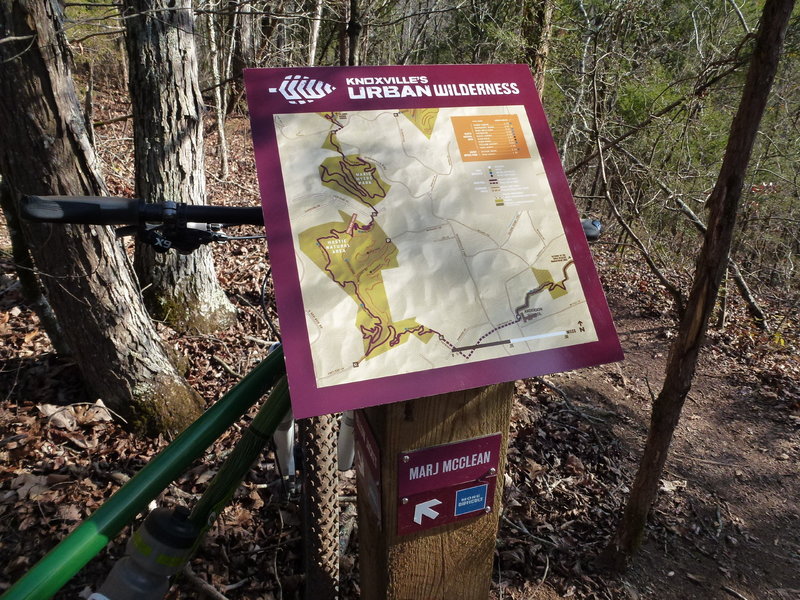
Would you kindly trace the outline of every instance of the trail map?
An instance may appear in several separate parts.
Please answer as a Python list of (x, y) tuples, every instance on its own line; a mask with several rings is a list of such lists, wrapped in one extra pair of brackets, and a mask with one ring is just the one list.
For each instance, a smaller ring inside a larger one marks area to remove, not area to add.
[[(424, 67), (424, 75), (363, 77), (364, 72), (398, 73), (401, 67), (361, 68), (332, 79), (333, 69), (254, 70), (247, 74), (248, 94), (282, 331), (291, 333), (285, 344), (295, 414), (305, 416), (437, 393), (619, 358), (616, 337), (579, 226), (551, 140), (542, 156), (543, 124), (533, 128), (525, 80), (481, 83), (433, 83), (445, 67)], [(277, 181), (281, 183), (278, 199), (267, 200)], [(486, 66), (463, 71), (486, 77)], [(253, 102), (256, 96), (268, 99), (268, 110)], [(564, 214), (573, 219), (567, 229)]]
[(317, 383), (324, 386), (495, 358), (597, 339), (543, 167), (523, 108), (519, 106), (390, 110), (275, 115), (275, 124)]

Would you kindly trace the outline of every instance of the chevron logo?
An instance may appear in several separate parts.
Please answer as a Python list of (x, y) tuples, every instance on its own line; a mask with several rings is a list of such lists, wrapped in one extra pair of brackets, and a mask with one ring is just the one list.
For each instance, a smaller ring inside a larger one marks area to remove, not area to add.
[(269, 88), (269, 92), (274, 93), (279, 93), (291, 104), (302, 104), (311, 103), (328, 95), (333, 92), (336, 88), (327, 83), (304, 76), (298, 75), (290, 75), (285, 77), (279, 88)]

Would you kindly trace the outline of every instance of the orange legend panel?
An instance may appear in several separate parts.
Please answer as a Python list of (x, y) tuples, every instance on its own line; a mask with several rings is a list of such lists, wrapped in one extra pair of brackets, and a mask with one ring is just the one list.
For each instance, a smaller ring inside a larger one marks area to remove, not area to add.
[(461, 159), (466, 162), (475, 161), (530, 158), (530, 153), (522, 132), (518, 116), (514, 114), (506, 115), (459, 116), (450, 117), (452, 123), (459, 148)]

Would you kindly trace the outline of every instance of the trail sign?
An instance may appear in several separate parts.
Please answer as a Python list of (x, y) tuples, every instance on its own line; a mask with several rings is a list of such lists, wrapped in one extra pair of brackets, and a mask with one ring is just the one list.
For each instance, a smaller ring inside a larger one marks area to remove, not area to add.
[(492, 510), (500, 457), (502, 434), (495, 434), (401, 453), (398, 458), (397, 477), (397, 534), (412, 533), (471, 517)]
[(622, 354), (562, 167), (529, 71), (526, 65), (424, 66), (256, 69), (245, 72), (254, 144), (294, 414), (303, 417), (444, 393), (621, 359)]

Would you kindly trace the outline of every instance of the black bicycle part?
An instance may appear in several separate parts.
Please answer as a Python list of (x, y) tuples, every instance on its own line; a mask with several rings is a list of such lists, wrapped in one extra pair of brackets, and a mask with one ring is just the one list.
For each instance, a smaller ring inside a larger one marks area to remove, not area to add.
[(220, 231), (222, 227), (238, 225), (263, 225), (263, 215), (260, 207), (230, 207), (186, 204), (173, 202), (147, 203), (140, 199), (104, 197), (50, 196), (25, 196), (20, 209), (24, 217), (32, 221), (83, 224), (110, 225), (124, 225), (116, 230), (117, 236), (135, 235), (140, 242), (151, 246), (156, 252), (163, 253), (173, 249), (187, 255), (205, 244), (233, 239)]
[(263, 225), (263, 214), (260, 207), (234, 207), (199, 205), (172, 202), (154, 203), (147, 203), (140, 199), (133, 199), (112, 197), (48, 196), (29, 195), (23, 198), (21, 212), (26, 219), (34, 221), (105, 225), (141, 225), (147, 223), (179, 224), (184, 225), (188, 223), (217, 223), (225, 225)]
[(83, 224), (116, 225), (139, 223), (145, 213), (146, 203), (139, 199), (133, 199), (110, 197), (74, 197), (52, 196), (27, 196), (22, 199), (21, 213), (24, 218), (32, 221)]

